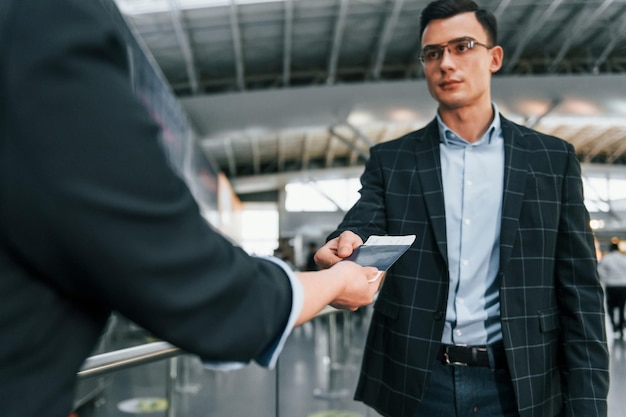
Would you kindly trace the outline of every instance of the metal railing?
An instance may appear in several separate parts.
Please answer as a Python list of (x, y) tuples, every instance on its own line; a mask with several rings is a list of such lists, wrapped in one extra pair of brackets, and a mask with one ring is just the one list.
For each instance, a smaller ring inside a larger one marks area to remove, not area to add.
[[(175, 399), (174, 387), (177, 378), (178, 356), (189, 353), (165, 341), (158, 341), (94, 355), (87, 358), (77, 375), (80, 380), (96, 377), (102, 377), (126, 369), (136, 367), (169, 358), (168, 375), (166, 383), (166, 393), (168, 404), (167, 417), (175, 417), (175, 409), (174, 405)], [(315, 316), (314, 320), (328, 315), (329, 323), (331, 352), (329, 356), (334, 356), (337, 347), (336, 322), (336, 313), (344, 312), (328, 306)], [(279, 416), (278, 393), (278, 387), (277, 385), (276, 416)], [(328, 394), (315, 393), (316, 396)]]
[[(105, 375), (117, 371), (176, 356), (186, 353), (186, 352), (166, 342), (159, 341), (99, 354), (91, 356), (86, 359), (81, 369), (77, 374), (79, 378), (84, 378)], [(316, 315), (315, 318), (343, 311), (328, 306)]]
[(87, 358), (78, 374), (78, 378), (85, 378), (105, 375), (117, 371), (172, 357), (184, 353), (182, 350), (166, 342), (153, 342), (141, 345), (118, 350), (95, 355)]

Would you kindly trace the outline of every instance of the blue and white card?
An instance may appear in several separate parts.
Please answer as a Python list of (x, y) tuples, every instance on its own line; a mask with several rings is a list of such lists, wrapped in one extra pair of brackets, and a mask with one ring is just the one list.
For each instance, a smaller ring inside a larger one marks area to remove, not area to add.
[(410, 247), (414, 241), (416, 237), (415, 235), (391, 236), (381, 236), (371, 235), (364, 244), (355, 249), (353, 253), (345, 259), (353, 261), (363, 266), (373, 266), (384, 272), (388, 270)]

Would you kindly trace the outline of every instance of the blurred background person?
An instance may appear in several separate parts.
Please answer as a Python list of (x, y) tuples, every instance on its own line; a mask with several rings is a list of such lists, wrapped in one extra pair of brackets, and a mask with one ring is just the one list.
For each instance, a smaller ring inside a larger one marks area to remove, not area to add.
[(619, 246), (616, 241), (611, 241), (609, 248), (608, 253), (603, 256), (598, 266), (598, 271), (601, 281), (605, 287), (607, 306), (607, 313), (610, 318), (615, 337), (624, 338), (626, 294), (626, 255), (620, 252)]
[(315, 255), (317, 250), (317, 246), (315, 242), (310, 242), (308, 246), (308, 252), (305, 266), (305, 270), (308, 271), (315, 271), (319, 270), (319, 268), (315, 261)]

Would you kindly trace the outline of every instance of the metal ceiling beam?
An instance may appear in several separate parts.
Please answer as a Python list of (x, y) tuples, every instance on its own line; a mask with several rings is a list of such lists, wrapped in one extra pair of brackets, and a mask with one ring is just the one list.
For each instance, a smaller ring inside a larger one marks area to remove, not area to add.
[(379, 37), (379, 42), (374, 57), (371, 73), (374, 80), (379, 80), (389, 43), (390, 43), (400, 13), (404, 3), (404, 0), (395, 0), (390, 10), (387, 14), (381, 33)]
[(237, 171), (235, 158), (232, 143), (232, 139), (228, 137), (223, 143), (224, 148), (228, 162), (230, 177), (233, 178), (237, 176)]
[(531, 128), (535, 127), (540, 121), (550, 113), (562, 102), (562, 98), (558, 97), (552, 99), (552, 100), (549, 104), (547, 109), (541, 114), (537, 115), (532, 115), (527, 118), (524, 124), (526, 127)]
[(616, 150), (612, 152), (612, 154), (607, 157), (606, 162), (607, 164), (611, 164), (626, 153), (626, 134), (622, 133), (622, 137), (620, 140), (620, 144)]
[(360, 148), (355, 145), (352, 141), (344, 136), (338, 133), (336, 129), (339, 125), (334, 125), (329, 127), (329, 131), (331, 135), (335, 137), (344, 143), (352, 150), (357, 151), (364, 160), (368, 160), (369, 154)]
[(287, 141), (285, 133), (278, 133), (278, 138), (277, 155), (276, 160), (277, 158), (277, 171), (282, 173), (285, 169), (286, 141)]
[(576, 142), (575, 149), (578, 155), (582, 155), (582, 159), (587, 162), (588, 162), (592, 159), (588, 157), (591, 149), (596, 145), (598, 135), (595, 126), (589, 125), (585, 125), (578, 128), (572, 135), (577, 137)]
[(325, 151), (325, 165), (326, 169), (332, 168), (334, 157), (335, 151), (333, 146), (333, 134), (329, 132), (329, 133), (326, 140)]
[(199, 90), (199, 84), (195, 67), (195, 62), (189, 38), (187, 33), (182, 24), (182, 20), (180, 8), (177, 0), (168, 0), (170, 8), (170, 15), (178, 43), (179, 44), (183, 55), (191, 92), (194, 95), (198, 94)]
[(585, 32), (585, 30), (597, 21), (602, 13), (612, 4), (614, 0), (606, 0), (599, 6), (590, 6), (581, 8), (581, 9), (575, 20), (569, 26), (566, 31), (565, 39), (560, 49), (548, 69), (548, 73), (554, 73), (570, 48), (580, 39)]
[(233, 50), (235, 58), (235, 63), (237, 86), (240, 91), (245, 91), (245, 71), (244, 67), (240, 26), (239, 28), (238, 10), (236, 0), (231, 0), (230, 5), (230, 23), (231, 33), (233, 40)]
[(314, 169), (306, 171), (291, 172), (234, 178), (230, 180), (233, 189), (236, 194), (244, 194), (276, 190), (284, 187), (284, 184), (297, 181), (308, 182), (312, 180), (358, 178), (363, 170), (363, 165), (360, 166), (325, 169)]
[(336, 79), (337, 70), (339, 54), (341, 49), (342, 40), (346, 22), (349, 0), (341, 0), (338, 16), (335, 24), (331, 52), (328, 64), (328, 74), (326, 82), (327, 85), (331, 85), (335, 83)]
[(259, 142), (258, 137), (253, 134), (250, 138), (250, 143), (252, 155), (253, 171), (258, 176), (261, 172), (261, 160)]
[(612, 34), (611, 39), (607, 44), (602, 52), (595, 61), (592, 67), (592, 71), (597, 72), (599, 68), (606, 60), (610, 54), (621, 40), (622, 35), (626, 32), (626, 19), (623, 17), (626, 15), (626, 11), (622, 16), (615, 21), (614, 24), (609, 27), (608, 32)]
[(624, 132), (619, 129), (614, 127), (609, 129), (603, 133), (595, 136), (591, 143), (592, 145), (589, 150), (585, 152), (584, 159), (587, 162), (591, 161), (597, 156), (606, 151), (609, 147), (615, 143), (621, 143), (621, 140), (624, 136)]
[(529, 41), (531, 40), (534, 35), (548, 20), (562, 2), (562, 0), (553, 0), (549, 7), (545, 10), (541, 4), (536, 8), (529, 20), (529, 23), (526, 28), (519, 30), (519, 33), (523, 33), (521, 39), (517, 40), (517, 46), (512, 56), (505, 67), (504, 72), (509, 73), (515, 66)]
[(500, 20), (500, 16), (501, 17), (511, 1), (512, 0), (501, 0), (501, 1), (494, 13), (496, 20)]
[(293, 8), (294, 8), (292, 0), (285, 0), (285, 15), (284, 38), (283, 67), (283, 79), (282, 84), (286, 87), (290, 85), (291, 73), (291, 59), (292, 51), (293, 29)]
[(347, 121), (342, 124), (345, 124), (355, 135), (358, 138), (365, 144), (367, 148), (369, 148), (374, 145), (370, 138), (366, 135), (360, 130), (356, 127)]
[(310, 133), (305, 133), (304, 136), (304, 142), (301, 161), (301, 169), (306, 171), (309, 167), (310, 157), (310, 151), (312, 139), (312, 137)]

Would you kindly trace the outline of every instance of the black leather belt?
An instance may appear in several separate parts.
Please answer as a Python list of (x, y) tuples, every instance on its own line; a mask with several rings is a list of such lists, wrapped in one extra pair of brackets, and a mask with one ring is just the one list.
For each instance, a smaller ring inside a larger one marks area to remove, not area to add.
[(492, 369), (502, 368), (506, 368), (507, 364), (504, 348), (502, 344), (486, 346), (472, 346), (450, 345), (442, 344), (437, 355), (437, 359), (443, 363), (449, 365), (474, 366), (481, 366), (488, 367)]

